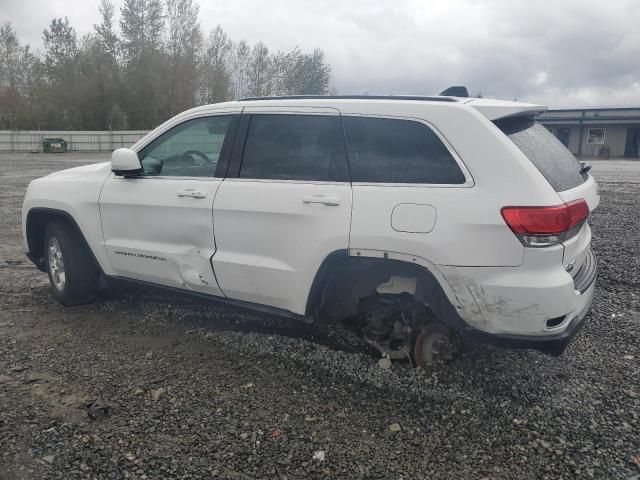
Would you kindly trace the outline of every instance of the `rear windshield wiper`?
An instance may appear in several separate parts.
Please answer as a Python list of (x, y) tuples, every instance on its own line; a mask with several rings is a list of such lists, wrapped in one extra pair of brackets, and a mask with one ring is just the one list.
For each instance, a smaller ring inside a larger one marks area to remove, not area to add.
[(584, 174), (590, 171), (591, 169), (591, 164), (585, 161), (580, 161), (579, 163), (581, 168), (580, 169), (580, 174)]

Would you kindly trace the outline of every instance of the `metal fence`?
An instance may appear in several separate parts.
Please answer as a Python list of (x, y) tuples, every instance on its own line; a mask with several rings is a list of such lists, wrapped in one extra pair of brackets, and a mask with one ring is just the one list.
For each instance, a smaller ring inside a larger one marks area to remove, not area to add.
[(112, 151), (118, 148), (130, 146), (144, 136), (149, 131), (0, 131), (0, 152), (42, 152), (42, 141), (46, 138), (61, 138), (67, 142), (68, 151), (95, 152), (101, 152)]

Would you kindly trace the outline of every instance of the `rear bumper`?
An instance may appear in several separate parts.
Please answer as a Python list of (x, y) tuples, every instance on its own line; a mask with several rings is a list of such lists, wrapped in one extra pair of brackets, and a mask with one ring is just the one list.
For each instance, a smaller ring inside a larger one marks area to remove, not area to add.
[(467, 337), (479, 342), (505, 348), (518, 349), (529, 349), (556, 356), (561, 355), (585, 323), (584, 320), (591, 306), (595, 288), (595, 280), (582, 294), (586, 302), (578, 312), (572, 312), (572, 318), (562, 332), (545, 335), (522, 335), (500, 334), (490, 333), (467, 326), (460, 333)]
[[(597, 272), (595, 255), (589, 250), (582, 266), (574, 277), (567, 273), (559, 260), (546, 252), (534, 252), (525, 270), (502, 268), (485, 269), (481, 268), (448, 270), (450, 280), (460, 304), (456, 309), (457, 322), (449, 322), (450, 326), (465, 336), (481, 342), (507, 348), (531, 349), (554, 355), (560, 355), (579, 331), (592, 304)], [(451, 271), (462, 272), (457, 277), (450, 275)], [(557, 258), (561, 252), (556, 252)]]

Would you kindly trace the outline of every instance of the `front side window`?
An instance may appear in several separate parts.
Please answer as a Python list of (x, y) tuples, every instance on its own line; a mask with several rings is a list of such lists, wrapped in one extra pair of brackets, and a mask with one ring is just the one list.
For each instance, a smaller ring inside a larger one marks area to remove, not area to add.
[(145, 175), (153, 175), (191, 177), (214, 177), (221, 149), (231, 120), (231, 115), (224, 115), (193, 119), (176, 126), (153, 141), (140, 152), (139, 156)]
[(343, 117), (344, 122), (352, 181), (358, 182), (429, 184), (464, 184), (466, 179), (455, 159), (437, 135), (427, 126), (419, 122), (407, 120), (364, 117)]
[(343, 137), (338, 116), (272, 114), (257, 114), (252, 116), (249, 126), (239, 173), (239, 178), (314, 181), (344, 181), (348, 179), (348, 174)]
[(605, 128), (589, 128), (587, 136), (587, 144), (604, 144), (605, 140)]

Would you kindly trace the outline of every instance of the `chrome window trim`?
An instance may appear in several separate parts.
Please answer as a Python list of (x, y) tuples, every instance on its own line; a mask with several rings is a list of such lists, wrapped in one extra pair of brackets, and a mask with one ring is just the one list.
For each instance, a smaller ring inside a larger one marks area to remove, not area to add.
[(217, 177), (204, 177), (182, 176), (166, 176), (158, 175), (160, 176), (146, 175), (134, 175), (130, 176), (116, 175), (112, 173), (116, 178), (128, 180), (134, 179), (147, 180), (186, 180), (209, 181), (223, 181), (225, 178)]
[(343, 181), (331, 181), (309, 180), (285, 179), (264, 179), (242, 178), (225, 178), (224, 181), (227, 182), (243, 182), (245, 183), (249, 182), (253, 183), (257, 182), (262, 183), (281, 183), (304, 184), (332, 185), (351, 185), (351, 182)]

